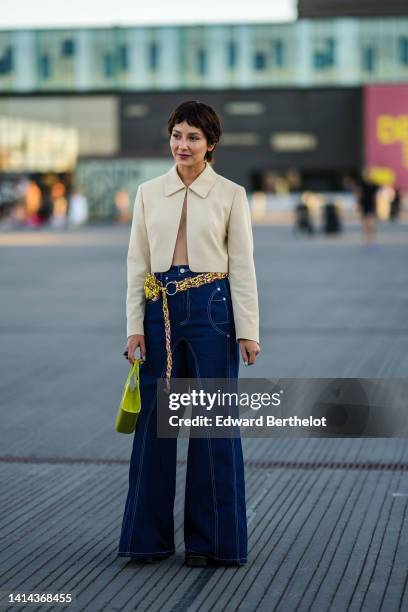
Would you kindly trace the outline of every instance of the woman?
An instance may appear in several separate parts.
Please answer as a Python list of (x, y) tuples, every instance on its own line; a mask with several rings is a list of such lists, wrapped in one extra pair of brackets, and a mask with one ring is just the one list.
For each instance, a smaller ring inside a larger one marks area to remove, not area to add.
[(371, 181), (369, 169), (365, 166), (359, 181), (356, 186), (356, 192), (361, 219), (362, 227), (362, 236), (364, 244), (370, 246), (375, 244), (376, 240), (376, 207), (378, 190), (378, 186)]
[[(143, 562), (154, 562), (175, 553), (173, 512), (175, 491), (177, 438), (158, 438), (156, 426), (156, 379), (165, 377), (169, 386), (171, 378), (238, 378), (239, 352), (246, 366), (253, 365), (259, 352), (259, 319), (250, 212), (244, 188), (215, 173), (209, 163), (221, 134), (220, 119), (211, 107), (197, 100), (179, 104), (168, 120), (171, 151), (176, 163), (166, 174), (140, 184), (136, 195), (128, 254), (127, 329), (127, 352), (130, 363), (134, 362), (136, 348), (141, 352), (140, 385), (142, 408), (135, 433), (129, 473), (129, 486), (117, 556), (127, 556)], [(211, 564), (242, 565), (247, 562), (247, 535), (244, 474), (241, 440), (239, 436), (235, 438), (189, 438), (184, 519), (185, 563), (190, 566), (203, 566)]]

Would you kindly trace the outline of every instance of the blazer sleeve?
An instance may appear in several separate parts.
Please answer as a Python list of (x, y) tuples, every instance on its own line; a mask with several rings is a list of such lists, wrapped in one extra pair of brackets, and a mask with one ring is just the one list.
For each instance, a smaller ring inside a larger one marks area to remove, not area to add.
[(259, 343), (259, 320), (258, 295), (253, 253), (254, 247), (250, 211), (245, 189), (239, 185), (234, 194), (228, 225), (228, 260), (229, 276), (236, 334), (236, 338), (253, 340)]
[(139, 186), (137, 192), (133, 210), (133, 214), (127, 258), (127, 291), (126, 304), (127, 326), (127, 337), (136, 334), (144, 334), (144, 326), (143, 326), (145, 307), (144, 284), (146, 275), (150, 270), (150, 252), (146, 227), (144, 213), (144, 206), (141, 186)]

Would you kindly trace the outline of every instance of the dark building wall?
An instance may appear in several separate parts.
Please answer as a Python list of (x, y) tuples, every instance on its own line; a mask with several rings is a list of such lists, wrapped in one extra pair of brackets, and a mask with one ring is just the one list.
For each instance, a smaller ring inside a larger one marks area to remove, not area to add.
[[(268, 171), (282, 171), (294, 168), (307, 176), (333, 176), (338, 173), (356, 170), (361, 167), (362, 153), (362, 133), (361, 88), (342, 88), (316, 89), (296, 89), (220, 92), (197, 91), (178, 93), (127, 93), (120, 97), (120, 155), (127, 157), (171, 157), (166, 126), (168, 115), (183, 100), (198, 99), (211, 105), (220, 113), (225, 139), (232, 134), (251, 135), (258, 140), (257, 144), (244, 146), (223, 144), (217, 147), (215, 154), (215, 170), (252, 190), (254, 177)], [(278, 133), (288, 135), (305, 134), (314, 138), (316, 142), (316, 149), (304, 151), (277, 151), (270, 147), (270, 137)], [(264, 112), (256, 115), (230, 115), (226, 111), (230, 102), (257, 102), (263, 105)], [(141, 105), (145, 105), (150, 111), (144, 116), (136, 117), (132, 109), (137, 109)]]
[(387, 16), (408, 15), (408, 0), (298, 0), (298, 18), (319, 18), (330, 17), (353, 16), (357, 17), (380, 16)]

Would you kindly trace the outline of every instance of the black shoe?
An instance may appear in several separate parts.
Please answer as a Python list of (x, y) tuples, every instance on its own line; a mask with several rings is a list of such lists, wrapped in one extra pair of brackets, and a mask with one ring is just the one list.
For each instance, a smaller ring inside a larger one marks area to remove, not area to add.
[(210, 561), (209, 558), (204, 555), (198, 555), (189, 554), (187, 553), (185, 557), (185, 565), (191, 567), (206, 567), (210, 565)]
[(139, 563), (148, 564), (156, 563), (157, 559), (152, 556), (145, 556), (147, 557), (142, 557), (134, 559)]
[(225, 561), (208, 556), (203, 554), (201, 555), (197, 553), (185, 553), (185, 565), (191, 567), (215, 567), (219, 566), (228, 567), (240, 567), (245, 566), (248, 562), (237, 562)]

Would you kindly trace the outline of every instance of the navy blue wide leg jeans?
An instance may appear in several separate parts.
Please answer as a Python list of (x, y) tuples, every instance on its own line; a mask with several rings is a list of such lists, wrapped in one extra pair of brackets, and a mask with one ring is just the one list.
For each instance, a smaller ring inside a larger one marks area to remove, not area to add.
[[(162, 309), (162, 299), (146, 301), (145, 322), (146, 362), (140, 367), (140, 384), (142, 408), (134, 436), (129, 472), (129, 484), (117, 556), (137, 558), (153, 555), (166, 557), (175, 552), (173, 515), (176, 481), (177, 438), (157, 438), (156, 378), (165, 378), (166, 364), (165, 331)], [(227, 564), (243, 564), (247, 562), (247, 532), (244, 469), (241, 438), (189, 438), (184, 513), (184, 540), (186, 552), (204, 554)], [(229, 282), (226, 278), (168, 296), (171, 328), (171, 341), (173, 361), (172, 378), (237, 378), (239, 366), (239, 346), (236, 339)], [(172, 266), (166, 273), (156, 273), (157, 278), (164, 283), (198, 275), (185, 266)], [(175, 289), (170, 285), (170, 293)]]

